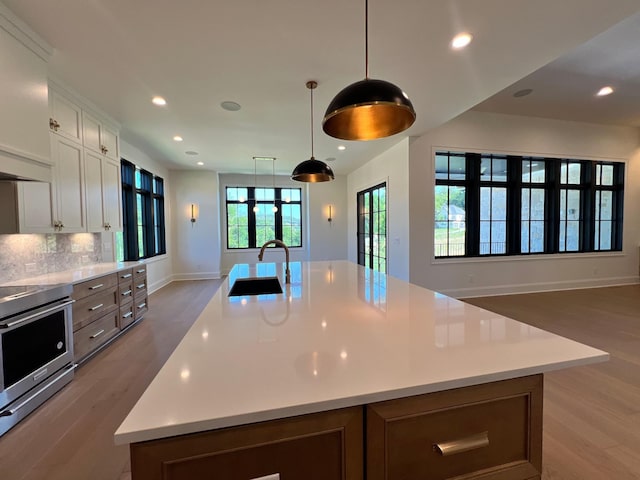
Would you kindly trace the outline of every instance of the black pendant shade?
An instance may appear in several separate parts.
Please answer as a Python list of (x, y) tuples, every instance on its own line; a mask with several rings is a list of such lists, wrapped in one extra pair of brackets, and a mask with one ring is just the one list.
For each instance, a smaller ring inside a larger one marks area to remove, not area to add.
[(331, 168), (324, 162), (314, 158), (314, 152), (313, 148), (314, 144), (313, 125), (313, 91), (317, 86), (317, 81), (308, 81), (305, 86), (310, 90), (311, 106), (311, 130), (311, 158), (298, 164), (292, 173), (291, 178), (296, 181), (312, 183), (323, 182), (334, 180), (334, 174)]
[(332, 169), (324, 162), (311, 157), (311, 158), (300, 163), (296, 166), (291, 176), (292, 179), (297, 181), (313, 183), (330, 181), (335, 178)]
[(367, 78), (347, 86), (338, 93), (327, 108), (323, 122), (323, 131), (333, 137), (346, 140), (370, 140), (386, 137), (404, 131), (414, 123), (416, 116), (412, 103), (404, 92), (397, 86), (387, 81)]

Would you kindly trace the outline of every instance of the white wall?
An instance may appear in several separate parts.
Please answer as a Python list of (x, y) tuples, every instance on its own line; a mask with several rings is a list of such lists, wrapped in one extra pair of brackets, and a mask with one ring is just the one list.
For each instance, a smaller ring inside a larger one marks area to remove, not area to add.
[[(276, 175), (274, 186), (288, 188), (302, 188), (303, 210), (303, 247), (290, 249), (291, 261), (323, 260), (346, 259), (346, 198), (345, 191), (347, 178), (338, 176), (333, 182), (310, 184), (293, 181), (287, 176)], [(274, 182), (272, 175), (258, 175), (255, 181), (253, 175), (231, 174), (219, 174), (219, 196), (221, 216), (220, 227), (221, 255), (221, 272), (226, 275), (235, 263), (257, 263), (259, 248), (237, 251), (226, 249), (226, 221), (224, 192), (226, 186), (252, 186), (256, 185), (271, 186)], [(284, 261), (284, 253), (271, 253), (263, 260), (268, 261)], [(335, 220), (329, 224), (326, 215), (330, 202), (335, 212)]]
[(357, 193), (385, 181), (387, 185), (387, 270), (390, 275), (408, 281), (410, 272), (409, 267), (410, 263), (409, 250), (410, 241), (409, 220), (409, 139), (404, 139), (360, 168), (349, 174), (347, 183), (348, 227), (348, 260), (357, 263)]
[[(174, 280), (184, 280), (220, 278), (220, 249), (218, 179), (217, 173), (212, 171), (171, 171), (170, 176), (172, 188), (170, 193), (172, 209), (174, 214), (171, 230), (173, 245), (172, 256), (173, 276)], [(197, 212), (196, 223), (191, 222), (191, 207), (193, 203)]]
[[(140, 167), (146, 169), (154, 174), (163, 178), (165, 191), (165, 213), (166, 235), (166, 246), (167, 254), (151, 258), (145, 262), (148, 264), (147, 278), (150, 292), (154, 291), (169, 283), (172, 278), (171, 250), (172, 246), (171, 241), (172, 212), (169, 198), (172, 187), (167, 168), (160, 163), (153, 160), (143, 151), (121, 139), (120, 140), (120, 156)], [(103, 234), (103, 244), (108, 236)]]
[[(409, 151), (411, 239), (411, 282), (455, 296), (470, 296), (632, 283), (638, 282), (638, 251), (640, 212), (640, 171), (639, 134), (638, 129), (475, 112), (470, 111), (418, 138), (411, 139)], [(435, 149), (517, 154), (599, 160), (621, 160), (627, 162), (626, 172), (623, 252), (587, 254), (573, 254), (474, 259), (433, 259), (434, 176), (433, 158)]]

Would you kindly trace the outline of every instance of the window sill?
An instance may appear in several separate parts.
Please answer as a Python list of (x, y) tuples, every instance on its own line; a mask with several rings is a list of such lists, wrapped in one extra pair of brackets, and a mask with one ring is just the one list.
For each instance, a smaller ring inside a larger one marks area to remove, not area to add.
[(588, 259), (608, 257), (624, 257), (628, 255), (623, 251), (617, 251), (613, 252), (603, 252), (548, 254), (516, 255), (505, 256), (471, 257), (466, 257), (439, 259), (432, 259), (431, 265), (470, 263), (485, 263), (502, 262), (525, 261), (539, 261), (569, 259)]
[[(255, 253), (256, 255), (260, 252), (261, 248), (232, 249), (225, 248), (221, 251), (226, 254), (234, 253), (238, 254)], [(288, 247), (291, 252), (304, 251), (304, 247)], [(280, 250), (282, 247), (267, 247), (267, 251), (272, 248), (275, 250)]]

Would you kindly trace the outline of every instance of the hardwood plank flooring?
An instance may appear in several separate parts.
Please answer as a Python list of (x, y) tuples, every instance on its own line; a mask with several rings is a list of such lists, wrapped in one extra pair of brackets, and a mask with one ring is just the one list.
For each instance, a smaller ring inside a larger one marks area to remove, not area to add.
[(0, 438), (0, 480), (126, 480), (130, 478), (129, 453), (128, 446), (115, 446), (112, 435), (218, 288), (222, 280), (206, 281), (174, 282), (150, 296), (150, 308), (142, 321), (79, 368), (73, 381), (27, 418)]
[(552, 372), (545, 374), (543, 460), (543, 480), (640, 480), (640, 285), (627, 286), (521, 295), (466, 299), (467, 302), (595, 347), (610, 352), (610, 362)]
[[(606, 363), (552, 372), (545, 375), (543, 480), (640, 480), (640, 285), (596, 289), (468, 299), (468, 302), (610, 352), (611, 360)], [(73, 382), (12, 430), (0, 438), (0, 480), (130, 480), (129, 447), (113, 445), (113, 433), (217, 289), (221, 281), (174, 282), (150, 296), (150, 311), (142, 322), (79, 369)]]

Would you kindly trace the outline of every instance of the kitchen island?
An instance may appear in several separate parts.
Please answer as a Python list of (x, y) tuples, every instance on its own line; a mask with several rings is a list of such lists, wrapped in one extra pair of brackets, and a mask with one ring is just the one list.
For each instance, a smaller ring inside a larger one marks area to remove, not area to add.
[[(446, 478), (539, 478), (541, 469), (542, 379), (543, 372), (607, 360), (607, 353), (345, 261), (291, 263), (291, 284), (284, 285), (284, 264), (236, 265), (220, 288), (115, 434), (116, 444), (132, 443), (132, 480), (196, 478), (204, 472), (215, 472), (225, 479), (330, 478)], [(228, 297), (229, 290), (237, 278), (278, 275), (284, 291), (280, 294)]]

